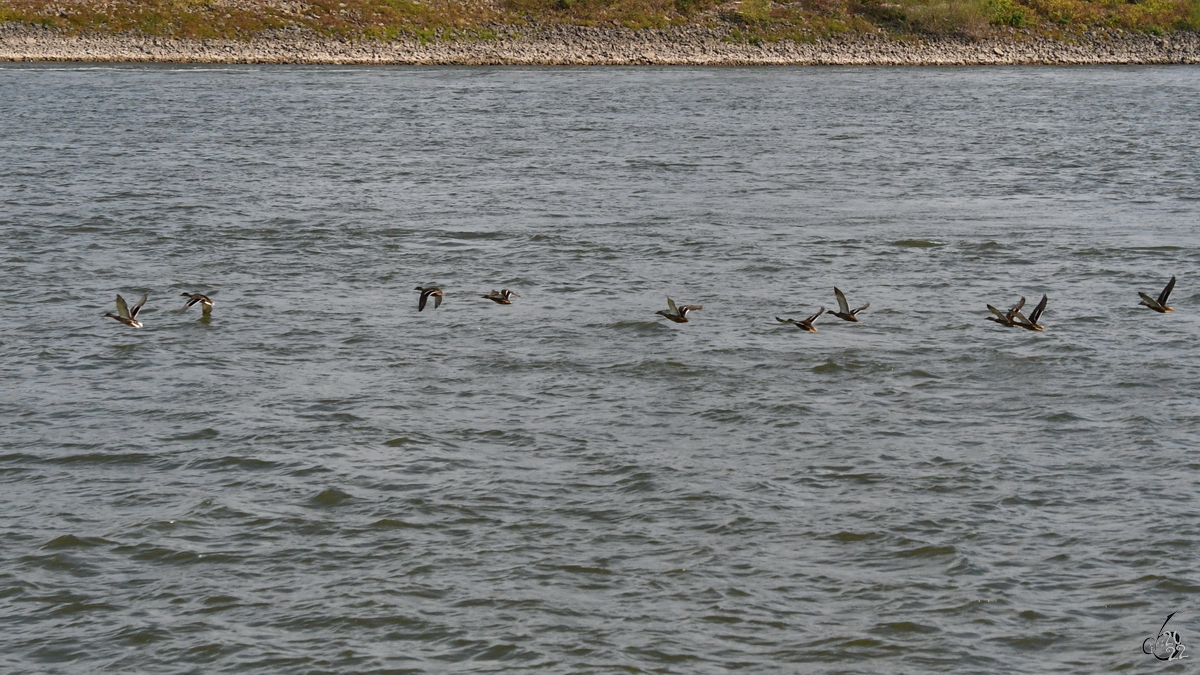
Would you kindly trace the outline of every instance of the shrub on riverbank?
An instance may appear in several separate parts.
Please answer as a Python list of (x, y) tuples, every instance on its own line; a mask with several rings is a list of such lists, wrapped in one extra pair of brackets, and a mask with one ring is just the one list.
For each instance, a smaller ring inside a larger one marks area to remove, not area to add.
[(1012, 30), (1063, 38), (1086, 30), (1115, 29), (1162, 34), (1180, 30), (1200, 30), (1200, 0), (542, 0), (0, 0), (0, 20), (36, 23), (70, 31), (131, 32), (176, 37), (245, 39), (276, 29), (299, 28), (325, 36), (378, 39), (406, 36), (427, 40), (492, 38), (506, 26), (524, 27), (559, 24), (624, 27), (638, 29), (693, 25), (728, 28), (731, 39), (753, 41), (787, 39), (803, 41), (844, 33), (882, 33), (898, 38), (938, 35), (981, 37), (996, 33), (1012, 35)]

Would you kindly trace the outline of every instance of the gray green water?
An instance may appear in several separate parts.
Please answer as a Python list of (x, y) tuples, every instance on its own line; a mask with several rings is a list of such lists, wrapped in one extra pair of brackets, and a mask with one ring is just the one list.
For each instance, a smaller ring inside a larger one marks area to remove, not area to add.
[[(1170, 611), (1186, 643), (1198, 635), (1200, 367), (1200, 78), (1194, 68), (674, 69), (60, 67), (4, 64), (0, 77), (0, 472), (0, 671), (16, 673), (681, 673), (1176, 672), (1139, 651)], [(1043, 334), (988, 323), (985, 306), (1050, 295)], [(835, 284), (868, 308), (857, 325), (821, 317), (816, 335), (774, 322), (832, 305)], [(139, 331), (104, 318), (115, 296), (150, 295)], [(1138, 308), (1137, 290), (1155, 294), (1176, 274), (1173, 315)], [(705, 306), (681, 326), (655, 316), (667, 297)], [(443, 286), (443, 307), (417, 313), (415, 285)], [(211, 292), (217, 307), (208, 323), (178, 295)], [(477, 297), (501, 286), (522, 293), (511, 307)]]

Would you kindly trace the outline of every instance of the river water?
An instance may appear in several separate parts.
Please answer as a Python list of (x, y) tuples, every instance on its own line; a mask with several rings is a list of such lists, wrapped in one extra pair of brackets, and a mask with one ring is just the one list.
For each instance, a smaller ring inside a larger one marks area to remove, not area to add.
[[(6, 64), (0, 67), (0, 295), (6, 308), (0, 336), (0, 671), (16, 673), (679, 673), (1174, 672), (1140, 650), (1169, 614), (1186, 644), (1200, 631), (1200, 462), (1193, 453), (1200, 436), (1200, 79), (1195, 68), (603, 68), (111, 67)], [(985, 308), (1049, 295), (1043, 333), (995, 325)], [(855, 324), (824, 316), (813, 334), (774, 321), (834, 308), (833, 286), (867, 308)], [(148, 292), (141, 331), (104, 317), (118, 292), (131, 301)], [(1138, 307), (1138, 290), (1155, 296), (1174, 274), (1173, 314)], [(681, 325), (656, 315), (668, 297), (704, 306)], [(444, 304), (418, 313), (416, 285), (443, 287)], [(208, 321), (179, 295), (198, 291), (216, 301)], [(521, 293), (509, 307), (479, 297), (501, 287)]]

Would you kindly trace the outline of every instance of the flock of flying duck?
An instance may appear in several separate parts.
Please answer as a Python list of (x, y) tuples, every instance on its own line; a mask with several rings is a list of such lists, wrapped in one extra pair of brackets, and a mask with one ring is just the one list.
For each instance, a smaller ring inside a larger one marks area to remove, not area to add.
[[(112, 318), (133, 328), (140, 328), (144, 325), (137, 319), (137, 315), (148, 299), (148, 294), (144, 294), (141, 298), (133, 307), (129, 307), (124, 299), (118, 293), (116, 300), (117, 314), (107, 313), (102, 316)], [(197, 303), (201, 303), (203, 315), (207, 317), (211, 314), (214, 302), (207, 296), (199, 293), (182, 293), (182, 297), (189, 298), (183, 309), (184, 311)]]
[[(985, 318), (1006, 327), (1018, 327), (1041, 332), (1046, 328), (1038, 323), (1049, 298), (1044, 294), (1035, 309), (1026, 317), (1021, 311), (1026, 301), (1023, 296), (1005, 313), (988, 303), (987, 308), (993, 315)], [(131, 308), (119, 293), (116, 297), (117, 314), (107, 313), (103, 315), (135, 328), (140, 328), (144, 325), (137, 319), (137, 315), (148, 299), (147, 293)], [(1137, 293), (1143, 299), (1139, 304), (1160, 313), (1171, 312), (1175, 309), (1166, 304), (1177, 280), (1173, 275), (1157, 298), (1153, 298), (1142, 292)], [(702, 305), (677, 305), (674, 300), (667, 297), (668, 308), (655, 313), (677, 323), (688, 323), (688, 312), (702, 310)], [(857, 314), (869, 308), (869, 302), (857, 308), (850, 309), (844, 293), (835, 287), (834, 291), (839, 311), (829, 311), (830, 315), (852, 322), (858, 322)], [(435, 286), (419, 287), (413, 289), (420, 292), (417, 311), (424, 311), (430, 298), (433, 298), (433, 309), (439, 308), (444, 295), (442, 290)], [(187, 300), (181, 312), (200, 303), (204, 317), (211, 315), (214, 304), (210, 297), (200, 293), (182, 293)], [(814, 333), (819, 331), (814, 325), (815, 320), (827, 311), (823, 306), (814, 314), (801, 320), (776, 317), (777, 322), (794, 325), (801, 329)], [(512, 305), (512, 297), (522, 297), (509, 289), (503, 289), (499, 291), (493, 290), (481, 297), (503, 305)]]

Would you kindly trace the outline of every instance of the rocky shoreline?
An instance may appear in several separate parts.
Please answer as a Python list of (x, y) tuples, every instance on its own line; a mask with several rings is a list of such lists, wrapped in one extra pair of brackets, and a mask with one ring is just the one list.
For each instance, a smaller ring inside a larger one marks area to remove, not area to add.
[(531, 29), (504, 28), (498, 39), (421, 42), (416, 40), (376, 41), (339, 40), (283, 31), (245, 41), (217, 40), (189, 40), (132, 34), (74, 34), (32, 25), (0, 23), (0, 61), (333, 64), (497, 65), (943, 65), (1200, 64), (1200, 32), (1183, 32), (1162, 36), (1116, 31), (1095, 31), (1066, 42), (1015, 32), (1002, 38), (981, 39), (953, 38), (897, 40), (875, 35), (856, 35), (806, 43), (784, 42), (745, 43), (728, 40), (728, 31), (705, 27), (631, 31), (626, 29), (560, 26)]

